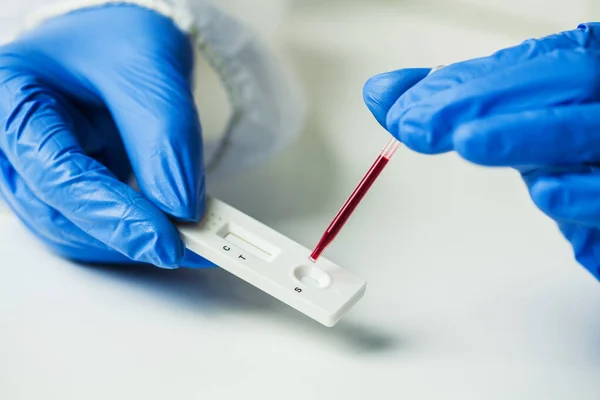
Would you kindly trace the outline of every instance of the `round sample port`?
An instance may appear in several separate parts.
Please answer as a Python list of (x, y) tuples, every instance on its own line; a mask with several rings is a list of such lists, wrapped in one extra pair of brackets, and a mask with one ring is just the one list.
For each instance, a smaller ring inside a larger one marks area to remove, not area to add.
[(326, 272), (315, 266), (305, 265), (301, 265), (295, 269), (293, 273), (295, 278), (303, 284), (311, 288), (316, 289), (325, 289), (329, 287), (332, 283), (332, 279), (330, 275)]

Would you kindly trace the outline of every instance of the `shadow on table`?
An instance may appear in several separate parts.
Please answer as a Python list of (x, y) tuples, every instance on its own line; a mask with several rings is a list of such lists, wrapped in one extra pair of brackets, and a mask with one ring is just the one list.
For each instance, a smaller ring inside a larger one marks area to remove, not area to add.
[(174, 270), (165, 270), (143, 265), (125, 266), (96, 266), (90, 267), (93, 271), (144, 289), (152, 292), (167, 302), (173, 303), (178, 309), (201, 314), (229, 313), (233, 314), (246, 313), (277, 321), (283, 326), (293, 329), (294, 334), (310, 335), (319, 339), (329, 340), (355, 353), (370, 354), (390, 351), (403, 343), (400, 338), (371, 327), (357, 324), (347, 320), (341, 320), (333, 329), (323, 326), (283, 303), (219, 268), (203, 270), (184, 269)]

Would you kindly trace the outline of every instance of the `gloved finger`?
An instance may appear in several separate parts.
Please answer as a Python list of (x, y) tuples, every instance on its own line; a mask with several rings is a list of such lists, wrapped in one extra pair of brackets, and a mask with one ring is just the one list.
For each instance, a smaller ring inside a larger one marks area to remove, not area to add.
[(373, 76), (366, 82), (363, 88), (363, 98), (365, 103), (379, 124), (386, 128), (386, 119), (388, 111), (400, 96), (428, 75), (430, 69), (422, 68), (415, 68), (413, 69), (402, 69)]
[(55, 99), (56, 94), (41, 86), (32, 77), (4, 69), (0, 71), (0, 81), (10, 95), (0, 97), (0, 115), (7, 116), (3, 124), (5, 132), (0, 137), (0, 148), (18, 173), (37, 197), (64, 216), (86, 233), (133, 260), (152, 264), (165, 268), (174, 268), (178, 266), (184, 251), (184, 246), (174, 226), (165, 215), (143, 196), (118, 180), (101, 164), (84, 154), (72, 132), (72, 122), (65, 111)]
[[(386, 123), (390, 132), (409, 147), (416, 151), (428, 154), (445, 152), (453, 150), (452, 135), (457, 127), (469, 122), (499, 114), (514, 113), (527, 110), (563, 105), (578, 104), (600, 100), (600, 53), (592, 55), (584, 52), (561, 50), (545, 54), (515, 65), (508, 65), (503, 69), (464, 83), (454, 88), (435, 93), (428, 97), (406, 106), (404, 96), (390, 109)], [(420, 90), (425, 90), (430, 86), (434, 86), (438, 74), (434, 74), (420, 83)]]
[[(191, 76), (193, 68), (193, 51), (187, 38), (182, 34), (178, 36), (166, 36), (162, 38), (165, 42), (153, 48), (157, 53), (150, 55), (144, 53), (130, 55), (140, 59), (135, 63), (130, 59), (122, 72), (109, 80), (104, 79), (93, 82), (102, 94), (120, 132), (142, 193), (164, 212), (182, 221), (198, 221), (204, 209), (205, 196), (203, 155), (200, 123), (191, 88)], [(180, 56), (176, 59), (173, 54)]]
[(560, 223), (559, 227), (562, 233), (572, 246), (576, 260), (584, 267), (593, 274), (596, 279), (600, 280), (600, 230), (596, 228), (592, 228), (570, 223)]
[(600, 186), (600, 174), (591, 173), (585, 174), (541, 175), (530, 181), (528, 186), (531, 197), (538, 208), (551, 218), (562, 223), (576, 223), (583, 226), (596, 228), (600, 227)]
[(81, 230), (57, 211), (40, 201), (31, 191), (0, 151), (0, 195), (8, 206), (28, 229), (37, 237), (57, 253), (66, 258), (83, 262), (127, 263), (133, 261), (120, 253), (111, 249), (103, 243), (90, 236)]
[[(32, 233), (62, 256), (69, 259), (87, 263), (106, 263), (127, 264), (136, 262), (112, 249), (84, 232), (58, 212), (42, 202), (33, 194), (0, 151), (0, 193), (7, 204)], [(66, 108), (73, 121), (73, 130), (77, 139), (85, 153), (104, 163), (121, 180), (125, 180), (131, 170), (117, 130), (109, 112), (103, 109), (93, 109), (82, 111), (69, 103), (61, 101), (60, 104)], [(181, 261), (181, 266), (188, 268), (211, 268), (216, 266), (212, 263), (187, 249)]]
[[(90, 263), (117, 264), (132, 264), (137, 262), (114, 250), (84, 232), (61, 214), (38, 199), (31, 191), (0, 151), (0, 196), (25, 226), (39, 239), (55, 252), (65, 258), (79, 262)], [(181, 266), (189, 268), (213, 268), (214, 264), (187, 249), (185, 254), (181, 261)]]
[(591, 163), (600, 161), (600, 104), (587, 104), (577, 106), (559, 107), (497, 115), (471, 121), (460, 125), (452, 135), (453, 148), (464, 158), (475, 163), (488, 166), (537, 166)]

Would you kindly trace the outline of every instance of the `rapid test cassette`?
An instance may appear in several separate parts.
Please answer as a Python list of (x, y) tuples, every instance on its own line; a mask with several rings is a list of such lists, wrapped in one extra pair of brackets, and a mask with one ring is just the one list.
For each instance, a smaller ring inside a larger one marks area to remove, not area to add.
[(179, 226), (179, 230), (188, 248), (215, 264), (326, 326), (332, 327), (363, 297), (367, 283), (322, 256), (315, 264), (309, 261), (310, 250), (236, 209), (217, 199), (208, 197), (204, 217), (198, 224)]

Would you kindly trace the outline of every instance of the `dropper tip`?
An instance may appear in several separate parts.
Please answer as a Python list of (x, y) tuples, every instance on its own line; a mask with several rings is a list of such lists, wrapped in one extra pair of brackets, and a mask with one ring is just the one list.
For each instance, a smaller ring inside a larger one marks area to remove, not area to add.
[(322, 253), (318, 250), (320, 249), (315, 249), (310, 255), (308, 258), (312, 263), (316, 263), (321, 254)]

